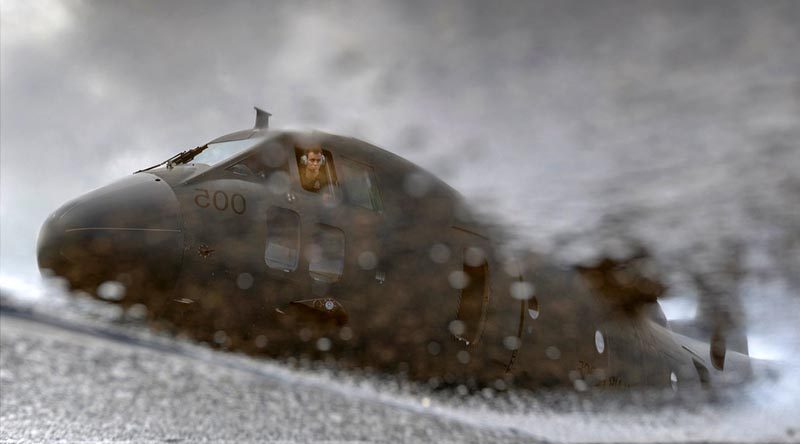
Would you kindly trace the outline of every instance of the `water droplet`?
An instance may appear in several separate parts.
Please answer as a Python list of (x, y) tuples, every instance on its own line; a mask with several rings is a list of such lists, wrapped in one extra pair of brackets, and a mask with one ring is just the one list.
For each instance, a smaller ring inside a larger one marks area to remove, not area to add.
[(457, 360), (462, 364), (468, 364), (470, 360), (470, 354), (466, 350), (462, 350), (457, 353)]
[(287, 159), (287, 155), (285, 150), (279, 145), (275, 144), (271, 144), (263, 150), (261, 158), (265, 164), (273, 168), (278, 168), (283, 166)]
[(377, 258), (375, 254), (371, 251), (364, 251), (360, 253), (357, 260), (360, 267), (365, 270), (371, 270), (375, 268), (377, 264)]
[(465, 330), (465, 323), (459, 320), (454, 320), (450, 322), (448, 326), (449, 330), (452, 334), (456, 336), (460, 336), (464, 334)]
[(442, 264), (448, 262), (450, 258), (451, 253), (449, 247), (441, 243), (435, 243), (431, 248), (429, 254), (432, 261), (436, 263)]
[(673, 390), (677, 390), (678, 386), (678, 379), (677, 375), (673, 372), (671, 372), (670, 375), (670, 383)]
[(514, 299), (521, 300), (528, 300), (533, 296), (535, 292), (535, 288), (533, 284), (529, 282), (525, 281), (520, 281), (511, 283), (510, 290), (511, 295)]
[(112, 301), (119, 301), (123, 299), (125, 295), (125, 286), (121, 282), (115, 281), (106, 281), (99, 285), (97, 289), (97, 293), (101, 298)]
[(503, 343), (506, 349), (513, 351), (519, 349), (521, 342), (519, 338), (515, 336), (507, 336), (503, 339)]
[(581, 392), (588, 390), (588, 386), (586, 382), (581, 379), (577, 379), (573, 381), (574, 388), (578, 391)]
[(317, 339), (316, 345), (317, 349), (324, 352), (330, 350), (332, 345), (331, 340), (325, 337), (324, 337)]
[(131, 318), (140, 320), (145, 318), (147, 314), (147, 309), (145, 305), (137, 303), (128, 308), (126, 312), (126, 315)]
[(213, 339), (215, 343), (220, 344), (220, 345), (225, 343), (228, 337), (225, 331), (219, 330), (214, 333)]
[(441, 351), (441, 347), (439, 343), (434, 341), (428, 343), (427, 348), (428, 353), (434, 356), (437, 356)]
[(430, 398), (426, 397), (423, 397), (421, 401), (422, 406), (425, 408), (431, 407), (430, 406), (431, 402)]
[(352, 339), (352, 330), (350, 327), (344, 326), (339, 331), (339, 335), (340, 339), (347, 341), (351, 339)]
[(246, 273), (240, 273), (237, 278), (237, 285), (240, 289), (245, 290), (249, 289), (252, 287), (254, 280), (253, 276), (251, 274), (244, 272)]
[(603, 334), (598, 330), (595, 333), (595, 341), (596, 349), (599, 354), (603, 354), (605, 347), (605, 343)]
[(257, 348), (264, 348), (268, 345), (268, 340), (266, 336), (264, 335), (258, 335), (255, 339), (255, 344)]
[(416, 198), (424, 197), (427, 193), (432, 183), (431, 178), (424, 174), (419, 172), (414, 172), (407, 175), (404, 182), (404, 189), (409, 196)]
[(468, 247), (465, 253), (465, 257), (464, 261), (468, 266), (473, 267), (478, 267), (482, 265), (485, 261), (485, 255), (484, 251), (480, 248), (476, 247)]
[(545, 351), (546, 356), (550, 359), (552, 360), (556, 360), (560, 359), (561, 355), (560, 351), (557, 347), (553, 346), (548, 346)]
[(469, 276), (464, 272), (460, 270), (457, 270), (450, 273), (448, 277), (448, 280), (451, 287), (458, 290), (461, 290), (465, 288), (469, 285)]

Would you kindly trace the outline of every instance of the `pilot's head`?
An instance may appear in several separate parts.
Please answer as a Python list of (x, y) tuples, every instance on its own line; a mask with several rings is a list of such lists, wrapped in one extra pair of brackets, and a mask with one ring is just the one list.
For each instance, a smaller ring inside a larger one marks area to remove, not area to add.
[(307, 149), (305, 154), (306, 160), (306, 171), (310, 174), (315, 175), (319, 173), (320, 169), (324, 162), (324, 156), (321, 147), (316, 146)]

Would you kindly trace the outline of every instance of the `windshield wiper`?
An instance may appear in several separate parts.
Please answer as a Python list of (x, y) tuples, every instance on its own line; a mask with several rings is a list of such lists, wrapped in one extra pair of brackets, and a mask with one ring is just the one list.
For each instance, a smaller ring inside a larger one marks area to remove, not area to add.
[(166, 161), (167, 167), (170, 170), (174, 165), (186, 163), (190, 161), (199, 154), (203, 151), (208, 148), (208, 144), (196, 147), (186, 151), (182, 152)]
[(190, 161), (204, 150), (208, 148), (208, 144), (196, 147), (182, 152), (168, 159), (150, 167), (136, 171), (134, 174), (151, 170), (160, 166), (166, 164), (167, 169), (172, 169), (176, 165), (186, 163)]

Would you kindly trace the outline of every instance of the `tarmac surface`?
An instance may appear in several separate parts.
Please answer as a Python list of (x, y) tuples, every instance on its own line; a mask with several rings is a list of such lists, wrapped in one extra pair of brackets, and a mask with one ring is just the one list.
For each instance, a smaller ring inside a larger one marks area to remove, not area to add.
[(632, 238), (646, 245), (671, 275), (670, 292), (680, 312), (693, 313), (692, 276), (709, 272), (730, 256), (732, 239), (744, 249), (742, 280), (736, 285), (753, 351), (794, 361), (778, 375), (718, 399), (704, 393), (693, 399), (649, 400), (636, 394), (608, 404), (566, 393), (452, 395), (361, 376), (309, 370), (212, 350), (206, 346), (150, 333), (144, 324), (120, 322), (112, 305), (20, 291), (14, 304), (4, 297), (0, 317), (0, 442), (266, 442), (800, 442), (800, 339), (796, 322), (800, 307), (800, 79), (800, 1), (544, 2), (432, 2), (412, 6), (402, 2), (339, 2), (323, 9), (317, 2), (204, 3), (190, 2), (18, 2), (3, 1), (3, 67), (3, 110), (2, 153), (2, 278), (23, 281), (37, 275), (34, 240), (45, 216), (64, 201), (178, 152), (250, 122), (249, 105), (258, 104), (276, 112), (276, 128), (297, 123), (372, 141), (432, 171), (489, 213), (501, 216), (525, 244), (570, 262), (595, 254), (605, 239)]
[[(4, 296), (0, 311), (0, 442), (460, 442), (799, 442), (800, 422), (791, 413), (797, 406), (796, 390), (762, 399), (757, 390), (698, 397), (675, 396), (649, 400), (636, 393), (610, 402), (571, 393), (469, 394), (434, 392), (409, 384), (381, 381), (365, 375), (343, 375), (321, 369), (300, 369), (281, 363), (213, 350), (203, 345), (152, 333), (142, 324), (114, 317), (116, 307), (107, 303), (80, 299), (61, 301), (44, 311), (42, 305), (27, 306)], [(783, 390), (773, 381), (768, 384), (778, 394)]]
[(302, 442), (314, 441), (383, 442), (493, 442), (515, 440), (513, 431), (480, 428), (395, 405), (346, 395), (336, 390), (284, 380), (278, 376), (229, 365), (224, 359), (215, 361), (133, 341), (123, 335), (116, 336), (75, 330), (7, 314), (0, 317), (2, 382), (2, 441), (133, 441), (186, 442), (208, 441), (247, 442), (279, 441)]

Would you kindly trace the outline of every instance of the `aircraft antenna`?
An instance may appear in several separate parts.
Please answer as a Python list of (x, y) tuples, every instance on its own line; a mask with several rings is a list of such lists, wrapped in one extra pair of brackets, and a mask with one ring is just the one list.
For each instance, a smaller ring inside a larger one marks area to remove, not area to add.
[(254, 107), (256, 111), (256, 116), (255, 129), (268, 129), (269, 125), (269, 118), (272, 114), (268, 112), (257, 107)]

